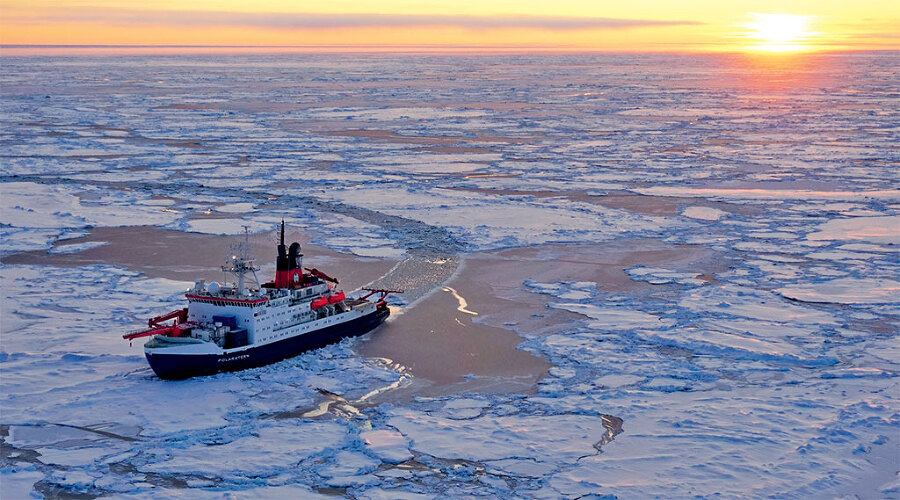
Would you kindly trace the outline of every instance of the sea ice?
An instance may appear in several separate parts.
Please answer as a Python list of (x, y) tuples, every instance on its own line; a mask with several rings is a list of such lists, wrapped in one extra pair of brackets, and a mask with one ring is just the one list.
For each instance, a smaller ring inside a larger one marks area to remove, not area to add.
[(900, 304), (900, 282), (887, 279), (875, 279), (839, 278), (834, 280), (793, 285), (781, 288), (776, 291), (785, 297), (806, 302), (853, 304)]
[(613, 374), (600, 377), (594, 380), (593, 384), (599, 387), (604, 387), (615, 388), (632, 385), (642, 381), (646, 378), (645, 377), (633, 375), (617, 374)]
[(789, 343), (772, 339), (764, 340), (736, 334), (713, 331), (688, 330), (677, 332), (643, 332), (642, 336), (653, 336), (668, 344), (686, 348), (694, 352), (708, 352), (716, 355), (726, 350), (730, 356), (739, 359), (761, 359), (788, 362), (835, 364), (836, 360), (830, 359), (819, 360), (816, 356), (811, 356), (802, 349)]
[(83, 466), (92, 464), (104, 456), (114, 453), (116, 449), (108, 447), (90, 447), (63, 449), (46, 447), (37, 449), (40, 454), (42, 463), (66, 466)]
[(226, 443), (210, 443), (200, 442), (183, 449), (171, 448), (167, 451), (168, 456), (139, 467), (141, 471), (148, 472), (187, 473), (216, 476), (224, 472), (234, 475), (254, 476), (275, 474), (289, 464), (294, 464), (316, 454), (333, 452), (339, 449), (347, 438), (347, 431), (344, 426), (333, 422), (315, 422), (300, 426), (287, 423), (259, 428), (251, 434)]
[(699, 288), (691, 291), (680, 301), (680, 306), (702, 315), (711, 316), (722, 314), (766, 321), (773, 321), (791, 324), (806, 324), (829, 325), (838, 323), (831, 313), (785, 301), (778, 295), (743, 286), (719, 285)]
[(413, 456), (409, 451), (409, 443), (405, 437), (398, 432), (386, 429), (379, 429), (360, 433), (360, 438), (364, 443), (367, 450), (381, 460), (388, 463), (400, 463), (412, 458)]
[(245, 219), (192, 219), (177, 224), (178, 228), (186, 231), (210, 234), (231, 235), (242, 234), (246, 226), (251, 233), (258, 233), (268, 231), (273, 231), (276, 227), (272, 224), (267, 224)]
[(238, 203), (232, 203), (216, 207), (216, 211), (226, 213), (245, 214), (254, 211), (254, 204), (249, 202), (240, 202)]
[(77, 253), (86, 250), (103, 246), (108, 244), (108, 242), (95, 241), (97, 242), (89, 242), (74, 244), (58, 245), (48, 250), (48, 253), (55, 254), (64, 254)]
[(429, 500), (434, 497), (430, 494), (414, 492), (399, 488), (371, 488), (363, 491), (357, 495), (357, 498), (364, 500)]
[[(514, 458), (553, 463), (573, 462), (584, 456), (596, 453), (593, 445), (606, 432), (600, 417), (589, 415), (570, 415), (536, 416), (517, 415), (500, 417), (484, 416), (475, 419), (451, 420), (432, 416), (426, 413), (397, 411), (392, 413), (387, 422), (409, 438), (415, 451), (440, 458), (478, 461)], [(538, 442), (531, 436), (543, 436)]]
[(43, 495), (38, 494), (34, 489), (33, 485), (44, 478), (44, 473), (39, 471), (33, 466), (24, 467), (19, 466), (17, 467), (5, 467), (0, 470), (0, 497), (7, 499), (43, 498)]
[[(317, 469), (318, 474), (330, 480), (356, 477), (366, 475), (374, 471), (380, 462), (361, 453), (343, 450), (337, 453), (333, 462), (323, 467)], [(350, 480), (349, 483), (339, 484), (333, 484), (336, 486), (347, 486), (356, 482)], [(363, 482), (369, 482), (368, 478)]]
[(691, 206), (684, 209), (681, 214), (686, 217), (703, 220), (714, 221), (718, 220), (728, 215), (728, 212), (709, 207)]
[[(791, 498), (896, 497), (897, 361), (895, 284), (900, 206), (892, 132), (894, 97), (896, 60), (890, 54), (813, 54), (802, 75), (779, 69), (748, 66), (739, 58), (694, 55), (414, 56), (320, 54), (81, 58), (34, 57), (4, 57), (1, 133), (5, 144), (0, 202), (0, 254), (48, 249), (59, 239), (92, 226), (146, 225), (233, 234), (248, 220), (256, 231), (274, 227), (283, 217), (318, 243), (364, 255), (401, 257), (420, 248), (395, 233), (407, 221), (421, 230), (448, 231), (467, 251), (644, 238), (716, 254), (715, 260), (630, 267), (629, 277), (667, 285), (610, 295), (596, 277), (523, 278), (526, 287), (499, 291), (528, 317), (505, 322), (526, 334), (521, 347), (553, 364), (530, 394), (462, 394), (415, 379), (415, 368), (401, 370), (356, 354), (353, 340), (263, 368), (173, 383), (156, 380), (136, 346), (118, 336), (153, 315), (182, 306), (184, 283), (148, 279), (135, 271), (106, 266), (61, 267), (2, 265), (1, 404), (11, 452), (0, 474), (0, 497), (36, 495), (33, 484), (58, 496), (144, 498), (323, 498), (322, 487), (338, 487), (354, 498), (511, 498), (780, 497)], [(45, 465), (28, 464), (29, 451), (45, 453)], [(563, 274), (570, 263), (548, 259), (545, 265)], [(422, 397), (415, 382), (446, 395)], [(528, 335), (529, 321), (542, 333)]]
[(613, 330), (629, 330), (639, 328), (668, 328), (675, 324), (674, 320), (662, 318), (642, 312), (623, 308), (606, 307), (589, 304), (565, 303), (549, 303), (549, 307), (566, 310), (592, 318), (588, 326), (595, 329), (604, 331)]
[(638, 266), (630, 268), (624, 270), (634, 281), (645, 281), (654, 285), (675, 283), (683, 285), (701, 286), (707, 284), (707, 281), (697, 278), (702, 273), (685, 272), (668, 269)]
[(21, 228), (80, 228), (92, 225), (115, 226), (156, 224), (161, 225), (170, 223), (176, 219), (176, 215), (150, 205), (143, 205), (134, 202), (142, 200), (146, 196), (130, 192), (122, 192), (96, 189), (91, 192), (100, 197), (95, 201), (86, 200), (78, 189), (64, 185), (39, 184), (30, 182), (3, 182), (0, 200), (0, 224)]
[(763, 200), (816, 200), (823, 199), (856, 200), (875, 199), (888, 201), (900, 199), (900, 191), (887, 189), (883, 190), (859, 191), (824, 191), (752, 188), (698, 188), (671, 186), (653, 186), (655, 187), (636, 188), (632, 190), (645, 195), (666, 196), (716, 198), (726, 199)]
[(874, 217), (860, 217), (833, 219), (818, 226), (817, 231), (809, 234), (807, 238), (814, 241), (821, 240), (831, 240), (856, 241), (870, 243), (900, 245), (900, 215), (896, 216)]
[(0, 225), (0, 257), (13, 253), (51, 248), (49, 247), (66, 232), (60, 229), (49, 229), (19, 228)]
[(597, 283), (593, 282), (574, 282), (552, 283), (542, 283), (529, 280), (525, 280), (525, 285), (541, 292), (566, 300), (580, 300), (590, 298), (595, 292), (597, 288)]

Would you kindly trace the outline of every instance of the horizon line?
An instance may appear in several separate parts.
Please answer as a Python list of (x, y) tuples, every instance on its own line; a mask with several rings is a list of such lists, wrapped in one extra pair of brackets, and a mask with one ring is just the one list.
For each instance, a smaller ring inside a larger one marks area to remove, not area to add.
[[(582, 52), (637, 53), (680, 53), (691, 54), (706, 53), (711, 54), (734, 53), (746, 53), (740, 49), (711, 51), (701, 51), (686, 49), (675, 51), (659, 49), (614, 49), (564, 44), (551, 45), (523, 44), (497, 45), (431, 44), (317, 44), (295, 45), (274, 44), (258, 45), (234, 44), (225, 45), (207, 44), (30, 44), (0, 43), (0, 48), (19, 49), (127, 49), (131, 48), (138, 49), (246, 49), (368, 49), (468, 49), (529, 50), (570, 50)], [(806, 53), (879, 52), (900, 52), (899, 48), (875, 48), (870, 47), (858, 49), (848, 48), (824, 49)]]

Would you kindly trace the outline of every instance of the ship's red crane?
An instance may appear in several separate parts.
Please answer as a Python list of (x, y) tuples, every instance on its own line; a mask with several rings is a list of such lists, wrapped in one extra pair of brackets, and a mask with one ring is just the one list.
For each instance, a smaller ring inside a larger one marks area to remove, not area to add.
[[(148, 328), (127, 333), (122, 337), (130, 341), (138, 338), (155, 335), (162, 335), (172, 337), (179, 337), (189, 334), (194, 324), (187, 323), (188, 309), (183, 308), (148, 320)], [(171, 325), (160, 324), (171, 319), (175, 319)]]
[(177, 310), (173, 311), (167, 314), (155, 317), (148, 320), (148, 327), (153, 327), (158, 326), (161, 322), (177, 318), (175, 324), (182, 323), (187, 321), (188, 312), (187, 308)]
[(379, 292), (381, 295), (376, 303), (378, 308), (383, 308), (387, 307), (385, 300), (387, 296), (391, 293), (403, 293), (403, 290), (380, 289), (362, 288), (362, 290), (370, 292), (359, 299), (365, 300), (369, 297)]
[(314, 268), (305, 268), (311, 275), (323, 280), (337, 284), (340, 282), (336, 279)]

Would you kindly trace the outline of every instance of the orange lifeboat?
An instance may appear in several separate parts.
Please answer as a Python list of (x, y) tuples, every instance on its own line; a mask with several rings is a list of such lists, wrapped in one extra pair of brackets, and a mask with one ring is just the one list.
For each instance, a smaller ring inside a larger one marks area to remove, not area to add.
[(343, 291), (337, 293), (330, 296), (328, 300), (328, 302), (332, 304), (345, 300), (345, 295)]
[(328, 298), (326, 297), (320, 297), (318, 298), (313, 300), (310, 304), (310, 308), (313, 309), (317, 309), (322, 307), (328, 304)]

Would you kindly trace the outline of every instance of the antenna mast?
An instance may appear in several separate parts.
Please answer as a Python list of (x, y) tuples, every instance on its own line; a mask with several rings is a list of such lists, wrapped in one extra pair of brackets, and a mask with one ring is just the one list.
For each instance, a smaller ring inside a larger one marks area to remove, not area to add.
[(251, 273), (258, 289), (260, 284), (255, 272), (260, 269), (254, 265), (254, 259), (250, 256), (249, 231), (249, 226), (244, 225), (243, 239), (237, 243), (233, 244), (229, 247), (232, 254), (230, 259), (227, 259), (225, 265), (222, 266), (222, 270), (226, 273), (235, 275), (237, 279), (236, 289), (235, 293), (239, 295), (243, 293), (246, 273)]

